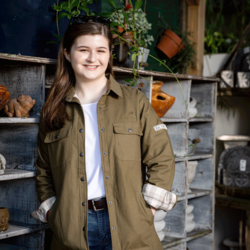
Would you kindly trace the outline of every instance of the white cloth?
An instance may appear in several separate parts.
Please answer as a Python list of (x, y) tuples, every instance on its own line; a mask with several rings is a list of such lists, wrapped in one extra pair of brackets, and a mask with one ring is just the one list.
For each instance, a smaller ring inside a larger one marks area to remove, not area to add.
[(83, 109), (84, 114), (85, 130), (85, 158), (87, 175), (88, 187), (88, 200), (93, 199), (97, 197), (101, 197), (105, 196), (105, 190), (103, 176), (101, 156), (99, 136), (98, 122), (97, 115), (97, 102), (94, 103), (84, 104), (81, 105)]

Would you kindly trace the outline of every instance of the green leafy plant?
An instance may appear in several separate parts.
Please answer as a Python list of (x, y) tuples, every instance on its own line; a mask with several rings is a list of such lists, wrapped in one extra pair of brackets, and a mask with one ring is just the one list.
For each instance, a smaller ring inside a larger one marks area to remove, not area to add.
[[(57, 0), (57, 4), (53, 4), (52, 7), (56, 12), (56, 22), (58, 34), (52, 34), (59, 40), (54, 41), (50, 41), (46, 43), (59, 43), (60, 45), (60, 41), (62, 38), (60, 35), (58, 23), (62, 18), (66, 17), (70, 20), (72, 16), (81, 14), (81, 10), (85, 11), (86, 15), (89, 16), (94, 16), (95, 14), (89, 10), (88, 5), (93, 3), (93, 0), (72, 0), (64, 1), (59, 4), (59, 0)], [(95, 2), (98, 2), (98, 0), (95, 0)], [(59, 13), (60, 11), (60, 15)]]
[[(249, 24), (250, 20), (249, 11), (250, 13), (250, 0), (241, 1), (235, 0), (224, 0), (220, 1), (208, 0), (206, 2), (206, 11), (205, 36), (204, 40), (205, 48), (205, 54), (222, 53), (230, 53), (235, 45), (239, 40), (246, 26)], [(242, 47), (245, 47), (249, 42), (249, 35), (243, 43)]]

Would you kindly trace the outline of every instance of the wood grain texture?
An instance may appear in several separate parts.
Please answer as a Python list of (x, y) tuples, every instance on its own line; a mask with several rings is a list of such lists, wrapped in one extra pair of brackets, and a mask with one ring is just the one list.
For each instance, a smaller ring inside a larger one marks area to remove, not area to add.
[[(45, 230), (43, 230), (48, 228), (48, 224), (46, 224), (39, 226), (35, 225), (27, 227), (26, 225), (20, 226), (18, 226), (21, 229), (14, 232), (19, 235), (15, 236), (14, 236), (10, 238), (4, 239), (1, 240), (1, 244), (2, 243), (14, 244), (27, 247), (28, 250), (44, 250), (44, 244)], [(17, 226), (14, 227), (16, 227), (17, 230)]]
[(198, 164), (196, 168), (196, 171), (194, 179), (190, 184), (190, 188), (191, 190), (193, 189), (206, 190), (213, 191), (214, 182), (213, 181), (213, 172), (214, 164), (213, 166), (213, 161), (210, 157), (210, 159), (198, 160)]
[(5, 157), (6, 161), (6, 168), (12, 169), (35, 170), (35, 163), (38, 155), (37, 152), (37, 143), (38, 125), (32, 124), (24, 124), (26, 125), (18, 124), (0, 124), (0, 142), (1, 154)]
[[(187, 154), (187, 123), (166, 123), (170, 139), (174, 153), (176, 156), (181, 157)], [(176, 159), (178, 159), (177, 157)]]
[(38, 200), (36, 191), (35, 178), (31, 178), (19, 179), (8, 181), (0, 181), (0, 188), (1, 191), (0, 196), (0, 200), (1, 206), (9, 208), (8, 209), (10, 217), (10, 221), (29, 224), (41, 224), (42, 222), (34, 218), (30, 215), (33, 211), (38, 209), (40, 203)]
[(180, 162), (175, 164), (175, 174), (173, 184), (171, 190), (171, 192), (175, 193), (178, 197), (178, 201), (180, 196), (181, 197), (182, 197), (186, 195), (186, 162)]
[(174, 209), (167, 213), (166, 218), (165, 216), (164, 220), (166, 223), (164, 230), (166, 232), (166, 236), (168, 237), (185, 238), (186, 236), (185, 230), (185, 226), (186, 212), (185, 214), (186, 206), (186, 200), (182, 201), (181, 201), (176, 204)]
[(193, 75), (197, 75), (202, 76), (203, 74), (203, 66), (204, 46), (205, 24), (205, 0), (198, 0), (200, 1), (199, 5), (189, 5), (188, 7), (187, 22), (187, 31), (191, 31), (193, 35), (188, 38), (195, 43), (196, 57), (196, 62), (194, 67), (188, 69), (188, 74)]
[(45, 67), (42, 65), (28, 65), (18, 64), (11, 62), (7, 63), (5, 61), (0, 63), (1, 68), (0, 73), (0, 81), (2, 85), (6, 86), (11, 95), (11, 99), (16, 98), (21, 94), (30, 96), (37, 101), (29, 113), (31, 117), (36, 117), (40, 114), (42, 110), (42, 106), (44, 105), (44, 96), (45, 74)]
[(213, 249), (214, 240), (213, 238), (213, 234), (211, 233), (206, 235), (195, 239), (196, 240), (192, 240), (188, 242), (187, 243), (187, 247), (191, 250), (209, 250)]
[(33, 177), (37, 174), (36, 173), (35, 171), (30, 171), (15, 169), (5, 169), (4, 174), (2, 175), (0, 175), (0, 181), (4, 181), (16, 179), (20, 179)]

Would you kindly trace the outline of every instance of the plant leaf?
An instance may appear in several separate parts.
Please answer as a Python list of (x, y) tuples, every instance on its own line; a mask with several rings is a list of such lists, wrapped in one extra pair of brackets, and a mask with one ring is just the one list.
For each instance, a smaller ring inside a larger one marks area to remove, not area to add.
[(58, 16), (58, 21), (60, 21), (63, 17), (67, 16), (67, 13), (63, 12), (64, 13), (60, 13)]
[(99, 13), (95, 11), (93, 11), (95, 14), (103, 17), (112, 17), (110, 16), (114, 13), (112, 12), (103, 12)]
[(116, 4), (114, 0), (108, 0), (109, 4), (115, 9), (117, 9), (117, 8)]
[(142, 0), (137, 0), (135, 4), (135, 10), (137, 10), (141, 7), (142, 3)]

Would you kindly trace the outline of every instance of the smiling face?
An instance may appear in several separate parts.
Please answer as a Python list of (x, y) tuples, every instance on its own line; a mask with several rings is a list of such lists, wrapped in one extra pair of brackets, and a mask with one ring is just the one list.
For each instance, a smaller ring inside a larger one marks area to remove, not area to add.
[(83, 35), (76, 38), (72, 46), (69, 55), (64, 48), (64, 54), (66, 58), (71, 64), (74, 71), (75, 75), (77, 81), (84, 81), (94, 80), (105, 76), (105, 72), (107, 68), (110, 56), (109, 45), (109, 41), (105, 36), (101, 35)]

